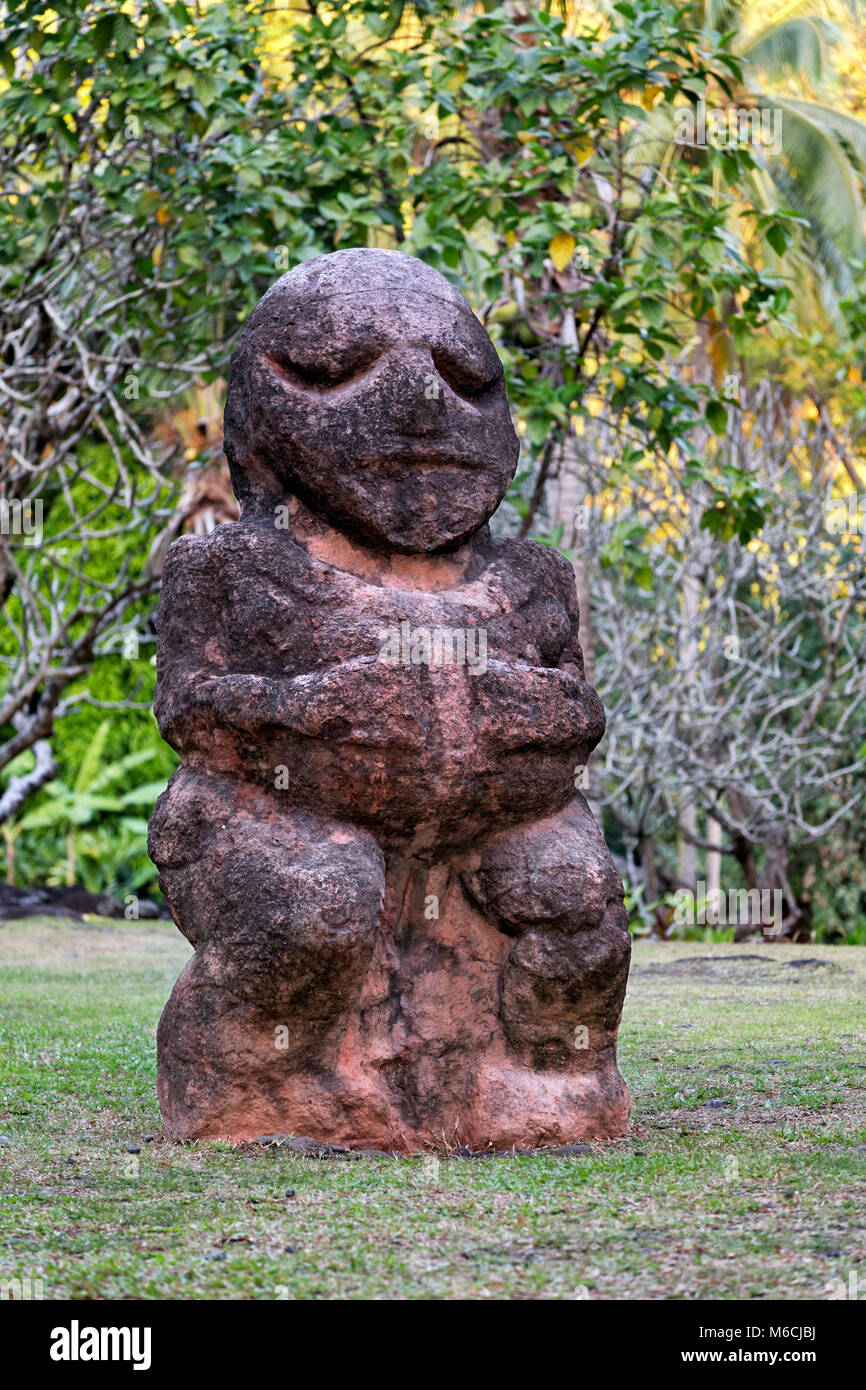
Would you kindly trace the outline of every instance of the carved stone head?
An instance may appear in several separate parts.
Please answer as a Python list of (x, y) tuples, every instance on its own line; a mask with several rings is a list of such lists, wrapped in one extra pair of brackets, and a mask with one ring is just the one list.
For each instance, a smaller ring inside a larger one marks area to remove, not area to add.
[(502, 367), (488, 335), (459, 292), (439, 273), (412, 257), (394, 251), (354, 249), (319, 257), (287, 273), (268, 291), (250, 314), (232, 358), (225, 414), (225, 443), (234, 489), (245, 512), (268, 511), (294, 494), (332, 526), (375, 546), (410, 553), (456, 547), (484, 524), (501, 500), (513, 476), (519, 450), (506, 399)]

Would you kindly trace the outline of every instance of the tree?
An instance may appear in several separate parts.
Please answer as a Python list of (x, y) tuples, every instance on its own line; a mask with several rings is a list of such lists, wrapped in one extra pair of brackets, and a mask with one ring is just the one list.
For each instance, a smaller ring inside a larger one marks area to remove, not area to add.
[(751, 107), (779, 119), (769, 123), (776, 137), (758, 146), (760, 157), (746, 185), (754, 203), (765, 208), (782, 206), (799, 213), (804, 223), (786, 256), (786, 270), (807, 314), (814, 316), (817, 305), (804, 291), (808, 286), (818, 291), (837, 328), (840, 324), (839, 300), (853, 290), (852, 264), (864, 254), (864, 237), (861, 177), (866, 149), (866, 124), (837, 101), (833, 86), (832, 51), (846, 42), (842, 26), (857, 10), (856, 0), (798, 0), (785, 4), (761, 4), (754, 0), (701, 0), (701, 24), (706, 35), (731, 34), (733, 51), (744, 60), (742, 84), (727, 93), (716, 89), (710, 99), (718, 100), (724, 113)]
[[(618, 471), (608, 465), (613, 441), (593, 442), (583, 461), (596, 497), (584, 541), (598, 576), (594, 589), (599, 679), (606, 693), (611, 728), (601, 750), (607, 802), (624, 835), (634, 880), (647, 875), (649, 905), (666, 889), (689, 887), (655, 844), (688, 792), (696, 809), (696, 849), (713, 852), (705, 827), (715, 820), (724, 834), (718, 849), (737, 859), (745, 887), (779, 890), (784, 896), (786, 932), (803, 930), (802, 905), (791, 880), (791, 856), (858, 818), (866, 784), (866, 587), (861, 535), (835, 482), (833, 447), (824, 424), (793, 405), (783, 390), (767, 381), (750, 394), (717, 446), (724, 457), (748, 453), (767, 506), (767, 518), (759, 538), (743, 541), (732, 528), (714, 535), (700, 528), (679, 491), (676, 470), (649, 475), (610, 508)], [(611, 539), (637, 525), (645, 530), (643, 545), (655, 572), (652, 596), (628, 595), (620, 568), (602, 560), (611, 554)], [(699, 577), (698, 602), (691, 613), (676, 602), (686, 566)]]

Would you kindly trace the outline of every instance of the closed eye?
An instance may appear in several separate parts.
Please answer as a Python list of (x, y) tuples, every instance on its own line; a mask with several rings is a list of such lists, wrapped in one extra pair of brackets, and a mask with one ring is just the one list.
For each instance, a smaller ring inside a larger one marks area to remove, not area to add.
[(486, 377), (464, 363), (440, 353), (433, 353), (433, 359), (438, 373), (452, 390), (463, 398), (471, 400), (481, 397), (495, 385), (498, 379), (497, 375)]
[(348, 383), (366, 373), (380, 354), (376, 353), (341, 364), (330, 364), (318, 363), (314, 366), (304, 365), (294, 360), (286, 353), (267, 354), (267, 360), (283, 375), (306, 389), (321, 390), (330, 390)]

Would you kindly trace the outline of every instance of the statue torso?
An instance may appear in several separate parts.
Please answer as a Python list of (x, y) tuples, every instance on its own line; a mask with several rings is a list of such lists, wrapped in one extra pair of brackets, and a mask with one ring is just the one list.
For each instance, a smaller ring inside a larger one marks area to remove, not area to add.
[[(399, 835), (447, 839), (450, 824), (461, 841), (500, 815), (507, 821), (558, 809), (573, 790), (574, 767), (599, 738), (603, 727), (599, 702), (569, 658), (572, 629), (559, 556), (539, 565), (539, 546), (485, 537), (460, 575), (435, 558), (405, 573), (356, 573), (331, 558), (308, 553), (287, 534), (261, 522), (223, 527), (193, 542), (215, 585), (214, 614), (203, 630), (204, 657), (214, 671), (295, 681), (303, 709), (300, 728), (288, 730), (277, 721), (253, 733), (223, 730), (217, 746), (182, 748), (190, 765), (230, 773), (239, 766), (265, 786), (275, 787), (279, 767), (288, 785), (274, 794), (297, 804)], [(172, 622), (171, 593), (165, 593), (163, 622)]]

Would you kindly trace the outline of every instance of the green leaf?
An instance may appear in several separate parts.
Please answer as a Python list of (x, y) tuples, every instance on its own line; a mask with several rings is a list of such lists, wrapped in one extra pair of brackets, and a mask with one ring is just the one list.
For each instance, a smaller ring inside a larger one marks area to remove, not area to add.
[(164, 780), (144, 784), (125, 794), (122, 798), (123, 807), (141, 805), (152, 805), (167, 787)]
[(115, 24), (115, 14), (101, 16), (92, 29), (92, 41), (97, 53), (103, 53), (107, 51), (113, 39)]
[(110, 721), (106, 719), (101, 722), (82, 759), (76, 779), (73, 785), (73, 792), (77, 795), (83, 794), (95, 780), (98, 769), (102, 759), (104, 748), (110, 732)]
[(727, 409), (720, 400), (712, 399), (706, 403), (705, 412), (707, 421), (715, 434), (721, 436), (726, 432), (728, 421)]
[(771, 223), (766, 229), (765, 235), (768, 242), (778, 255), (784, 254), (788, 244), (788, 237), (783, 227), (777, 223)]

